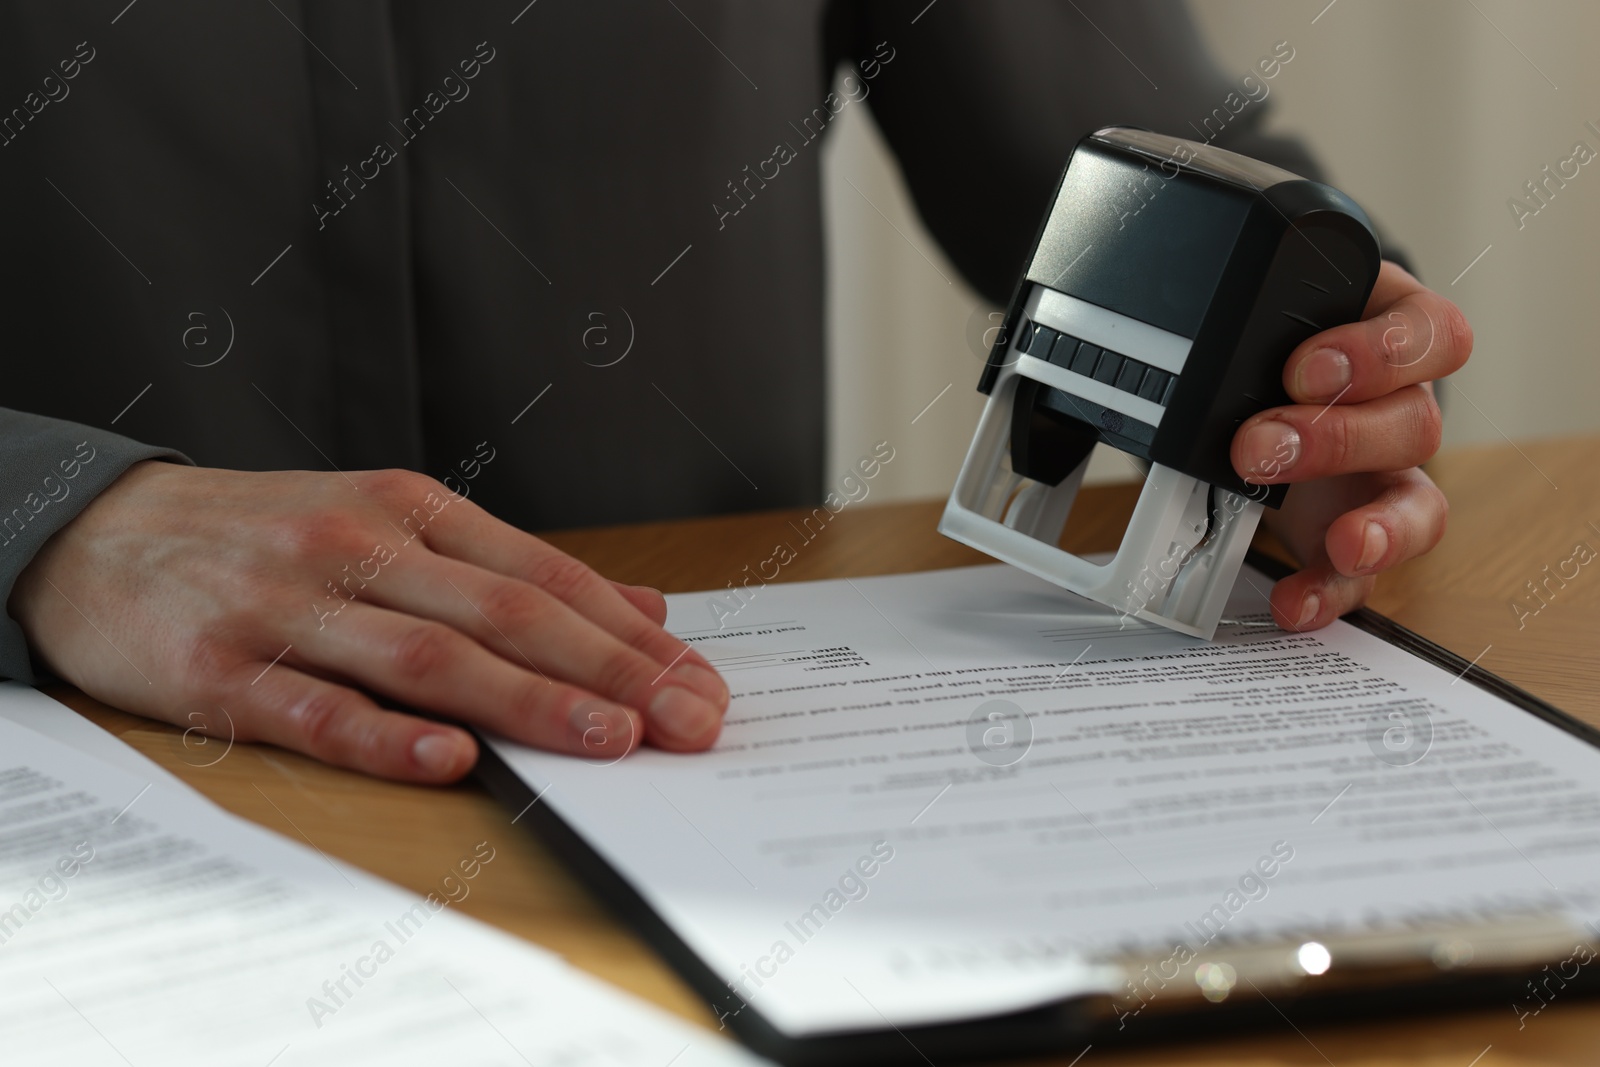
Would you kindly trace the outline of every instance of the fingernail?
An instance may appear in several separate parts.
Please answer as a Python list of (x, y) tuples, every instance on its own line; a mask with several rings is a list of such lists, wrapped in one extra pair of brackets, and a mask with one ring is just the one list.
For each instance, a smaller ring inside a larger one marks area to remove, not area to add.
[(428, 773), (438, 776), (443, 776), (454, 772), (462, 756), (460, 740), (450, 734), (432, 733), (419, 738), (413, 745), (413, 756), (417, 764)]
[(1357, 566), (1357, 571), (1365, 571), (1377, 566), (1387, 551), (1389, 542), (1387, 531), (1382, 525), (1376, 522), (1368, 522), (1364, 531), (1362, 551)]
[(675, 687), (665, 687), (655, 696), (649, 705), (650, 726), (672, 741), (688, 744), (697, 742), (716, 727), (722, 718), (713, 706), (686, 689)]
[(1313, 593), (1305, 597), (1299, 619), (1296, 624), (1296, 629), (1301, 630), (1310, 625), (1316, 618), (1320, 610), (1321, 598), (1319, 594)]
[(1313, 402), (1331, 401), (1351, 384), (1353, 372), (1349, 358), (1344, 352), (1330, 348), (1320, 348), (1312, 352), (1298, 364), (1295, 374), (1295, 391), (1301, 399)]
[(632, 746), (637, 734), (637, 726), (626, 708), (600, 699), (588, 699), (576, 704), (568, 716), (573, 733), (578, 735), (583, 754), (595, 757), (608, 757), (626, 752)]
[(1290, 425), (1276, 419), (1264, 419), (1245, 430), (1242, 449), (1247, 466), (1247, 481), (1271, 481), (1287, 471), (1299, 458), (1301, 441), (1298, 432)]

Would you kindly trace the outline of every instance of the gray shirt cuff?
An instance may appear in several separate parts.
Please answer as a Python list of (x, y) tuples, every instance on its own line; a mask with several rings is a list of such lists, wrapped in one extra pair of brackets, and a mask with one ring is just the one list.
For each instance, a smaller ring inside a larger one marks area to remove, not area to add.
[[(190, 459), (171, 449), (141, 443), (111, 432), (86, 425), (0, 408), (0, 604), (7, 604), (17, 578), (50, 536), (60, 530), (133, 464), (147, 459), (161, 459), (193, 465)], [(32, 684), (36, 679), (22, 627), (8, 613), (0, 614), (0, 676)]]

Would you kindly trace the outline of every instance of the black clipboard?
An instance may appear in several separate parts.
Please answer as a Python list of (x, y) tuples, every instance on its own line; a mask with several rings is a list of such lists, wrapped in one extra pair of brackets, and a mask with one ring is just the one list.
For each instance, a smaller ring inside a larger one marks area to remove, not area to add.
[[(1272, 988), (1270, 995), (1210, 1003), (1196, 996), (1170, 997), (1162, 1009), (1123, 1027), (1116, 1007), (1107, 997), (1072, 997), (1043, 1007), (956, 1023), (794, 1036), (781, 1031), (730, 990), (726, 982), (687, 945), (632, 884), (549, 806), (537, 804), (534, 790), (481, 738), (476, 777), (499, 803), (522, 816), (518, 819), (622, 922), (645, 940), (705, 1002), (722, 1025), (754, 1052), (791, 1067), (839, 1067), (850, 1064), (941, 1064), (1023, 1057), (1076, 1056), (1088, 1046), (1109, 1047), (1166, 1043), (1259, 1030), (1283, 1030), (1289, 1017), (1297, 1024), (1413, 1015), (1525, 999), (1528, 981), (1552, 956), (1446, 968), (1414, 961), (1365, 969), (1341, 983)], [(1346, 622), (1472, 684), (1598, 748), (1599, 730), (1367, 607), (1343, 616)], [(1561, 991), (1574, 997), (1600, 993), (1600, 968), (1583, 968)], [(1246, 562), (1275, 580), (1290, 573), (1290, 567), (1252, 548)], [(1546, 932), (1536, 924), (1506, 930), (1501, 948), (1522, 946)]]

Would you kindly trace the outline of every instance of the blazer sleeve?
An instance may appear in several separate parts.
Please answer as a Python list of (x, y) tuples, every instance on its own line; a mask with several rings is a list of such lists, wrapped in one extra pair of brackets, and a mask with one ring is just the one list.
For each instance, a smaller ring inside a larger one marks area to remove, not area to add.
[(1224, 74), (1206, 53), (1187, 6), (1166, 0), (936, 0), (861, 0), (842, 32), (841, 49), (855, 58), (868, 103), (900, 165), (920, 215), (963, 276), (991, 303), (1004, 304), (1070, 150), (1082, 136), (1107, 125), (1132, 125), (1210, 143), (1274, 164), (1314, 180), (1325, 180), (1323, 170), (1300, 141), (1264, 131), (1276, 79), (1293, 79), (1293, 42), (1263, 43), (1262, 58), (1245, 69)]
[[(144, 444), (103, 429), (0, 407), (0, 603), (8, 604), (17, 578), (48, 538), (60, 530), (133, 464), (151, 458), (190, 464), (189, 458), (170, 449)], [(0, 616), (0, 676), (32, 684), (36, 679), (23, 630), (9, 614)]]

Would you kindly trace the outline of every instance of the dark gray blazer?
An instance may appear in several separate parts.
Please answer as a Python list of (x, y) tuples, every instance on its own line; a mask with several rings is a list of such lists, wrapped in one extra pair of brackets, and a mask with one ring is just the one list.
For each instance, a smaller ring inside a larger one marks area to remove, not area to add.
[[(473, 469), (472, 497), (512, 523), (536, 529), (815, 503), (822, 494), (824, 383), (819, 138), (844, 107), (868, 106), (896, 153), (924, 220), (965, 277), (990, 300), (1002, 303), (1070, 145), (1091, 129), (1116, 122), (1206, 138), (1314, 177), (1318, 170), (1295, 144), (1260, 134), (1265, 71), (1215, 71), (1180, 4), (1121, 0), (876, 0), (566, 0), (423, 3), (419, 0), (36, 2), (0, 14), (0, 337), (0, 598), (40, 545), (135, 460), (158, 456), (244, 469), (410, 467), (441, 477)], [(0, 676), (32, 678), (20, 631), (0, 619)], [(844, 94), (829, 94), (839, 64), (852, 71)]]

